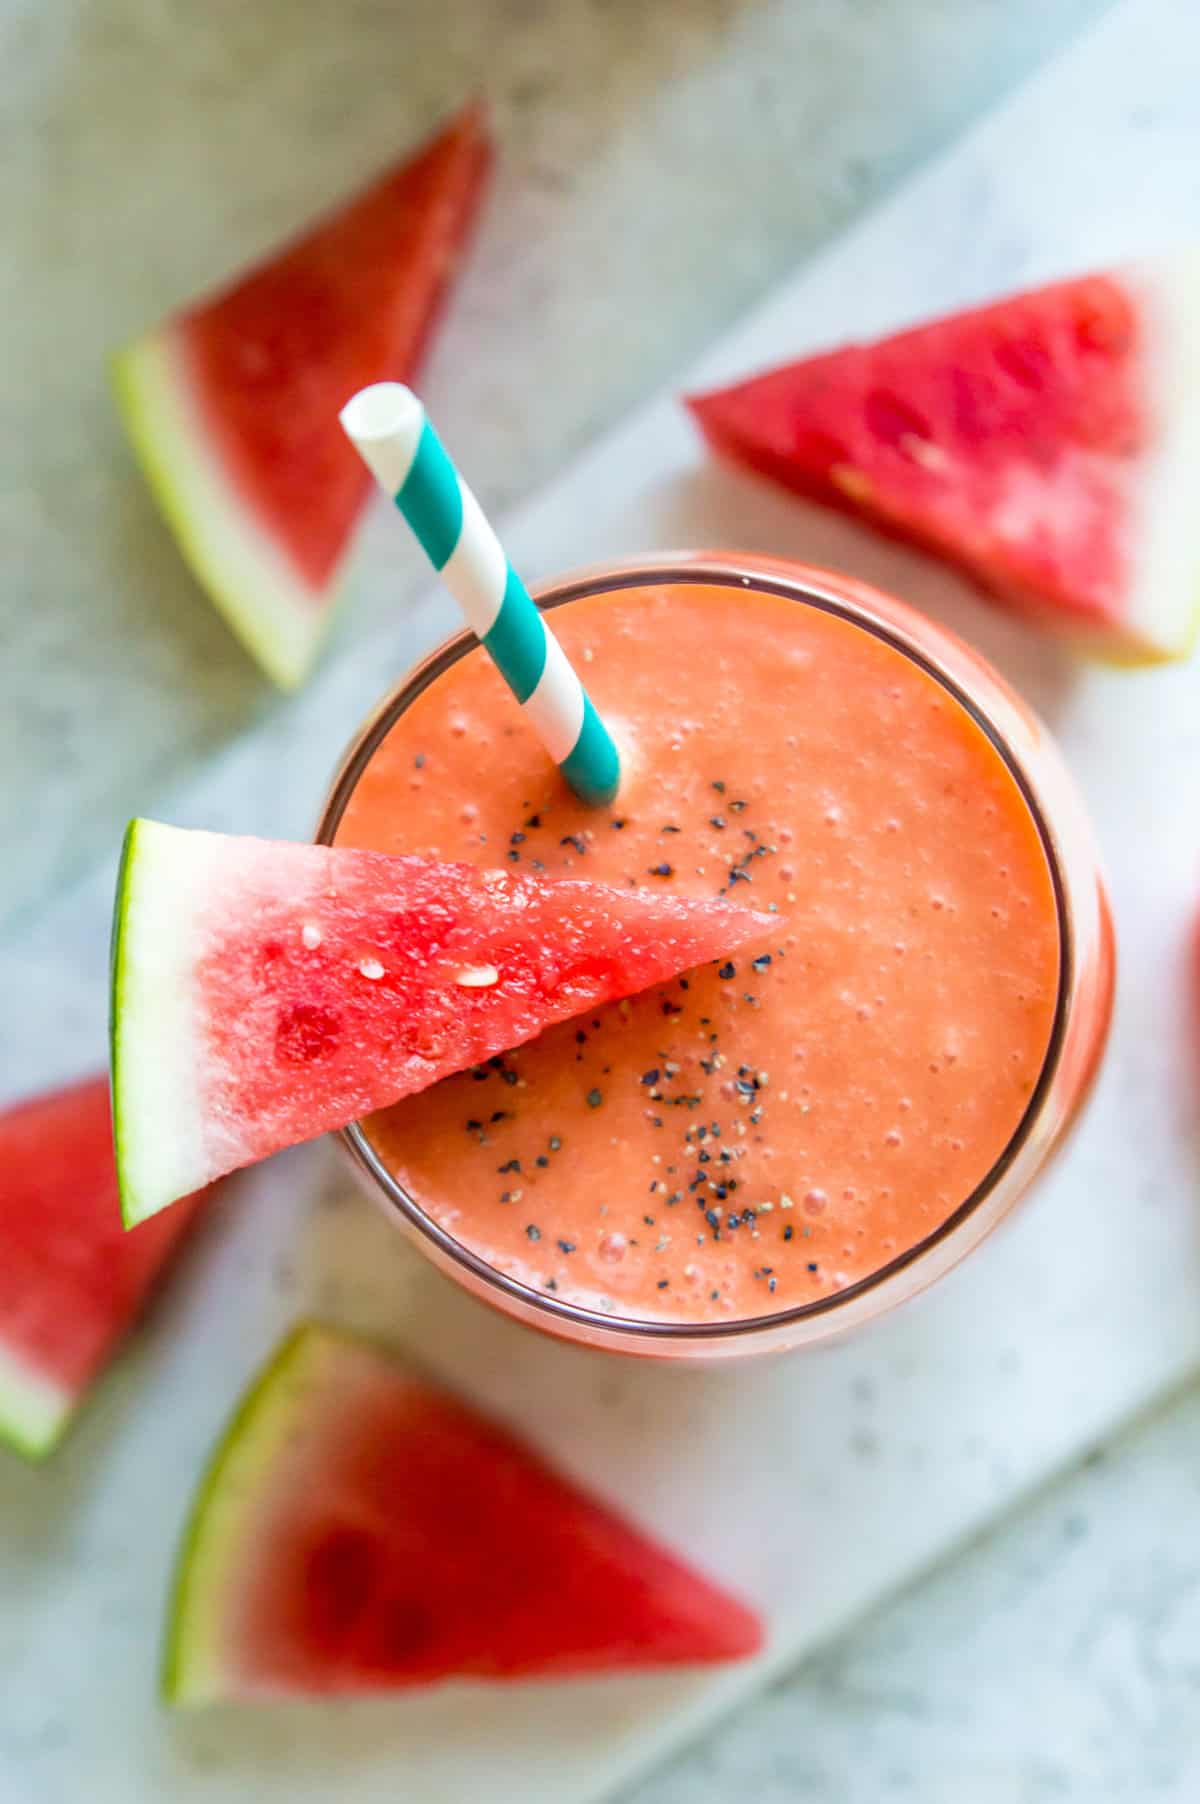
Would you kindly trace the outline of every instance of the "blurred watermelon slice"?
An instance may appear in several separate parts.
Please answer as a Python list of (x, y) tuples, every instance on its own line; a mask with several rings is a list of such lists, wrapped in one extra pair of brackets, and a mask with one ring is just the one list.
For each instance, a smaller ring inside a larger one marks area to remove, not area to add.
[(490, 1681), (566, 1678), (612, 1671), (731, 1661), (755, 1653), (762, 1643), (762, 1623), (753, 1611), (555, 1471), (516, 1439), (366, 1342), (311, 1325), (296, 1330), (243, 1401), (203, 1480), (182, 1547), (169, 1624), (163, 1690), (177, 1704), (194, 1706), (223, 1700), (386, 1691), (456, 1678)]
[(1098, 654), (1122, 661), (1153, 662), (1186, 656), (1200, 624), (1200, 530), (1194, 525), (1200, 485), (1200, 252), (1167, 261), (1064, 281), (864, 345), (851, 345), (688, 400), (712, 447), (806, 497), (856, 514), (880, 529), (915, 541), (965, 568), (986, 590), (1051, 622)]
[(351, 1121), (530, 1039), (554, 1022), (658, 983), (760, 935), (779, 920), (718, 899), (692, 899), (567, 879), (552, 880), (407, 856), (225, 836), (134, 821), (127, 836), (116, 898), (112, 1009), (114, 1116), (122, 1202), (127, 1222), (137, 1222), (214, 1177)]
[(32, 1459), (52, 1451), (84, 1394), (140, 1310), (199, 1199), (127, 1235), (122, 1228), (113, 1151), (108, 1080), (102, 1076), (13, 1106), (0, 1114), (0, 1414), (0, 1437)]
[(460, 114), (419, 152), (273, 258), (123, 350), (114, 361), (114, 387), (124, 422), (149, 483), (189, 565), (245, 644), (277, 684), (292, 688), (307, 674), (341, 585), (357, 522), (370, 492), (370, 478), (338, 425), (338, 410), (359, 387), (382, 378), (410, 379), (473, 220), (491, 155), (482, 108), (475, 105)]

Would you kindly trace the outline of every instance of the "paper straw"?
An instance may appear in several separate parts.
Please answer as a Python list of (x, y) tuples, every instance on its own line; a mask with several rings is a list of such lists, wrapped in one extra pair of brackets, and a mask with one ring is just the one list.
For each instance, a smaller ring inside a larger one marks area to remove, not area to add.
[(392, 497), (516, 697), (530, 723), (571, 787), (587, 803), (604, 804), (616, 795), (620, 773), (618, 752), (560, 645), (513, 568), (473, 494), (452, 463), (418, 399), (405, 385), (381, 382), (359, 391), (340, 412), (343, 428), (384, 491)]

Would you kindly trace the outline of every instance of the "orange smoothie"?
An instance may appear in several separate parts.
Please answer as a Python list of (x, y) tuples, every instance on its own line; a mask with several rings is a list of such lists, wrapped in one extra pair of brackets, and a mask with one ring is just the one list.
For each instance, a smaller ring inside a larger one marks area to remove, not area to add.
[(555, 610), (555, 628), (622, 748), (624, 779), (618, 803), (597, 813), (576, 802), (549, 763), (486, 655), (474, 649), (435, 680), (395, 723), (358, 780), (336, 831), (338, 843), (743, 899), (778, 916), (778, 926), (737, 957), (576, 1021), (371, 1119), (368, 1137), (399, 1182), (434, 1222), (495, 1269), (543, 1294), (623, 1318), (698, 1323), (753, 1319), (829, 1297), (876, 1272), (933, 1234), (990, 1174), (1029, 1110), (1054, 1030), (1062, 956), (1053, 878), (1037, 825), (1013, 774), (983, 729), (949, 690), (904, 651), (841, 616), (770, 593), (683, 580), (581, 598)]

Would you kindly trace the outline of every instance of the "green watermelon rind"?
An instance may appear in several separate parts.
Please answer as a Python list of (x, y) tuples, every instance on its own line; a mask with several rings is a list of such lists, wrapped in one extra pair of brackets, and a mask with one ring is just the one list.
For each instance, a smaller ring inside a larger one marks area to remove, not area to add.
[(48, 1378), (35, 1372), (9, 1349), (0, 1345), (0, 1442), (30, 1462), (40, 1462), (55, 1450), (73, 1415), (78, 1400), (75, 1394)]
[(307, 1390), (305, 1372), (319, 1372), (322, 1362), (360, 1343), (312, 1320), (293, 1327), (242, 1397), (204, 1471), (185, 1526), (175, 1564), (160, 1671), (160, 1693), (167, 1703), (182, 1707), (197, 1706), (231, 1695), (220, 1660), (220, 1629), (229, 1594), (225, 1580), (230, 1557), (241, 1543), (240, 1529), (253, 1512), (260, 1492), (259, 1480), (270, 1474), (276, 1455), (289, 1438), (295, 1418), (304, 1410)]
[(344, 588), (354, 535), (326, 587), (314, 592), (290, 565), (283, 549), (260, 527), (234, 489), (213, 448), (189, 382), (182, 333), (169, 327), (148, 334), (118, 352), (111, 361), (111, 382), (119, 413), (143, 474), (189, 568), (247, 649), (280, 689), (299, 687), (311, 666)]
[[(126, 831), (118, 872), (111, 953), (110, 1043), (114, 1149), (123, 1222), (128, 1229), (200, 1187), (208, 1176), (203, 1162), (203, 1128), (197, 1100), (189, 975), (193, 944), (191, 903), (197, 893), (210, 836), (184, 833), (152, 821), (134, 819)], [(138, 1031), (143, 1022), (153, 1022), (154, 1033)]]

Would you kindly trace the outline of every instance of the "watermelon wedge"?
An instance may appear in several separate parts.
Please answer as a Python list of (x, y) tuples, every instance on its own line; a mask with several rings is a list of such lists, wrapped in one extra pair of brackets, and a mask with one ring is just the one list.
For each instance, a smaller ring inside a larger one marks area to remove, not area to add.
[(342, 210), (216, 295), (182, 312), (120, 353), (113, 364), (119, 410), (147, 479), (190, 567), (250, 651), (280, 687), (295, 687), (308, 671), (343, 580), (354, 531), (370, 491), (370, 477), (338, 426), (338, 410), (361, 385), (384, 378), (410, 379), (476, 212), (491, 154), (482, 107), (465, 109), (413, 158), (389, 171)]
[(885, 532), (908, 538), (962, 566), (987, 591), (1054, 624), (1087, 649), (1117, 661), (1152, 663), (1186, 656), (1200, 624), (1200, 528), (1195, 523), (1195, 498), (1200, 492), (1200, 258), (1199, 252), (1166, 262), (1083, 276), (933, 322), (871, 344), (849, 345), (687, 402), (711, 446), (805, 497), (854, 513)]
[(218, 1175), (340, 1126), (521, 1043), (568, 1016), (655, 984), (761, 934), (779, 921), (718, 899), (697, 900), (355, 850), (237, 838), (134, 821), (127, 833), (116, 898), (112, 1004), (114, 1122), (122, 1203), (127, 1223), (136, 1223)]
[(200, 1199), (126, 1235), (122, 1230), (112, 1138), (108, 1080), (102, 1075), (0, 1112), (0, 1437), (29, 1458), (41, 1458), (55, 1447), (86, 1391), (136, 1317)]
[(757, 1614), (559, 1474), (516, 1439), (369, 1343), (313, 1324), (295, 1330), (244, 1399), (202, 1482), (183, 1543), (171, 1608), (163, 1681), (167, 1699), (190, 1707), (225, 1700), (388, 1691), (457, 1678), (490, 1681), (561, 1679), (603, 1672), (731, 1661), (756, 1653), (764, 1636)]

